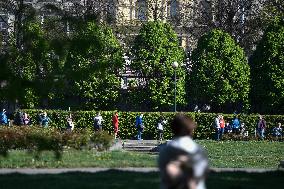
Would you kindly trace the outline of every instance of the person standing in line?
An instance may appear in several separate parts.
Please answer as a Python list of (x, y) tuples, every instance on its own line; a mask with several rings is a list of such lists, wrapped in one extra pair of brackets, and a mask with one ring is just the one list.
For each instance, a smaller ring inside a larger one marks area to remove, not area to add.
[(22, 112), (18, 110), (17, 111), (15, 115), (13, 124), (19, 126), (25, 125), (24, 124), (24, 116)]
[(97, 114), (94, 118), (94, 128), (95, 132), (100, 131), (102, 131), (102, 122), (104, 121), (100, 113), (101, 112), (97, 112)]
[(208, 171), (208, 158), (205, 150), (192, 139), (193, 132), (196, 127), (196, 124), (193, 119), (183, 114), (177, 114), (171, 122), (170, 126), (174, 135), (174, 139), (167, 143), (167, 145), (161, 148), (158, 160), (158, 164), (160, 172), (161, 180), (161, 189), (206, 189), (205, 181)]
[(281, 126), (282, 126), (280, 122), (279, 122), (277, 126), (273, 128), (273, 136), (277, 139), (281, 138), (280, 139), (282, 138), (282, 131), (283, 131)]
[(30, 124), (30, 118), (28, 114), (26, 113), (24, 113), (23, 118), (24, 125), (27, 126)]
[(234, 120), (232, 122), (233, 129), (233, 133), (238, 134), (240, 133), (240, 122), (238, 118), (238, 116), (235, 116)]
[(259, 119), (257, 125), (257, 131), (259, 138), (263, 140), (265, 137), (264, 133), (265, 133), (266, 126), (266, 122), (261, 114), (260, 116), (259, 114)]
[(157, 131), (158, 129), (158, 135), (159, 141), (162, 141), (163, 139), (164, 126), (167, 122), (162, 114), (161, 114), (158, 120)]
[(8, 125), (8, 118), (6, 114), (6, 110), (4, 108), (0, 113), (0, 125)]
[(112, 118), (112, 120), (114, 131), (114, 138), (117, 139), (117, 137), (119, 130), (119, 125), (118, 112), (115, 112)]
[(67, 119), (67, 127), (66, 128), (68, 132), (72, 132), (74, 129), (74, 123), (72, 117), (72, 115), (70, 114)]
[(224, 133), (225, 125), (225, 121), (222, 114), (221, 116), (220, 114), (219, 124), (220, 122), (220, 140), (221, 140)]
[(143, 120), (143, 113), (142, 113), (136, 117), (136, 121), (135, 125), (137, 130), (137, 140), (143, 140), (142, 138), (142, 134), (144, 129)]
[(229, 122), (226, 122), (225, 127), (225, 133), (232, 133), (232, 128)]
[(51, 121), (49, 117), (47, 116), (47, 112), (43, 112), (43, 114), (41, 116), (41, 121), (40, 119), (41, 125), (45, 128), (47, 128), (49, 124), (50, 120)]
[(215, 140), (220, 140), (220, 115), (217, 115), (217, 118), (216, 116), (214, 124), (215, 132)]

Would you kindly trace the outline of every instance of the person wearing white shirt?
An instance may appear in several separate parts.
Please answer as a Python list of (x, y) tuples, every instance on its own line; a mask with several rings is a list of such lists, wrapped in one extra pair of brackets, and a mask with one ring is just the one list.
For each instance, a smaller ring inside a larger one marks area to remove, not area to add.
[(158, 163), (160, 171), (161, 179), (161, 189), (206, 189), (205, 182), (206, 177), (208, 170), (208, 158), (206, 153), (204, 149), (192, 140), (193, 131), (197, 124), (191, 118), (184, 114), (177, 114), (174, 118), (170, 125), (172, 129), (174, 136), (172, 141), (168, 142), (166, 146), (161, 148)]
[(94, 118), (94, 127), (95, 131), (102, 131), (102, 122), (104, 121), (99, 111), (96, 116)]
[(162, 115), (159, 117), (157, 128), (158, 132), (159, 141), (162, 141), (163, 139), (164, 126), (167, 122)]

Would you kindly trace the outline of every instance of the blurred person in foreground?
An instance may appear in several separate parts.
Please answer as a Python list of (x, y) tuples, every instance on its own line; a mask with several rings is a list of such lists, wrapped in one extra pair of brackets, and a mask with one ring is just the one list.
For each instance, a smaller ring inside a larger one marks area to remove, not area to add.
[(161, 189), (206, 189), (205, 180), (208, 170), (208, 158), (206, 153), (203, 148), (196, 143), (192, 139), (193, 131), (197, 125), (193, 120), (193, 119), (183, 114), (177, 114), (172, 121), (170, 125), (173, 132), (174, 136), (173, 140), (167, 143), (165, 147), (161, 149), (158, 161), (161, 177)]

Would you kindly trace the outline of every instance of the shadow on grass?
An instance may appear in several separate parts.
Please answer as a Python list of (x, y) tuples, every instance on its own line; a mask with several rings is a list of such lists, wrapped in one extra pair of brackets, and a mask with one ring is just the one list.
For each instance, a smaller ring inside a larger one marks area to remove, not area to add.
[[(87, 189), (91, 188), (94, 189), (131, 189), (133, 188), (138, 189), (159, 188), (159, 176), (158, 172), (142, 173), (111, 170), (109, 171), (94, 173), (79, 173), (79, 172), (59, 174), (48, 174), (30, 175), (16, 174), (0, 175), (0, 189), (29, 189), (33, 188), (38, 189)], [(283, 188), (284, 184), (284, 172), (253, 173), (233, 172), (224, 172), (220, 173), (210, 173), (207, 182), (207, 189), (250, 189)]]

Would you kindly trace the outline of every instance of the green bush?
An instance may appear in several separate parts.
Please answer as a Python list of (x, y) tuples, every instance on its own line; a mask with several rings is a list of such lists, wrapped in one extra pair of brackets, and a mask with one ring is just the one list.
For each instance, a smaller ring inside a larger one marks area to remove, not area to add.
[(76, 149), (81, 149), (84, 147), (90, 148), (91, 147), (95, 147), (99, 150), (107, 150), (111, 145), (114, 138), (106, 133), (107, 132), (94, 133), (89, 129), (78, 129), (72, 132), (62, 132), (55, 128), (44, 128), (37, 126), (28, 127), (24, 126), (21, 127), (17, 126), (12, 127), (0, 127), (0, 155), (4, 156), (4, 157), (8, 155), (9, 150), (17, 149), (24, 149), (29, 151), (33, 153), (37, 159), (43, 151), (53, 151), (57, 159), (60, 159), (64, 147), (70, 147)]
[(91, 142), (96, 146), (94, 147), (100, 151), (103, 150), (105, 150), (109, 149), (113, 140), (113, 137), (108, 134), (107, 132), (103, 131), (101, 132), (97, 132), (93, 134), (91, 138)]
[[(215, 118), (217, 114), (211, 113), (197, 113), (189, 112), (185, 114), (187, 114), (193, 118), (197, 122), (198, 126), (194, 134), (196, 139), (206, 139), (213, 138), (214, 130), (212, 126)], [(137, 133), (135, 126), (135, 122), (136, 116), (140, 113), (136, 112), (119, 112), (119, 136), (123, 139), (130, 139), (134, 138)], [(145, 139), (157, 139), (157, 120), (161, 113), (155, 112), (146, 112), (143, 118), (145, 126), (143, 137)], [(84, 128), (93, 129), (93, 117), (96, 115), (96, 111), (76, 111), (72, 113), (76, 129), (80, 128)], [(59, 110), (47, 110), (48, 115), (51, 120), (50, 127), (60, 128), (64, 130), (66, 127), (66, 117), (71, 112)], [(246, 128), (248, 131), (250, 136), (254, 136), (256, 125), (258, 118), (257, 114), (246, 115), (248, 114), (240, 114), (239, 117), (241, 122), (245, 123)], [(100, 113), (104, 119), (103, 126), (103, 130), (110, 134), (114, 133), (113, 132), (112, 119), (113, 112), (105, 111)], [(265, 119), (267, 123), (267, 131), (270, 132), (277, 122), (284, 122), (284, 115), (266, 115)], [(168, 112), (163, 114), (168, 121), (167, 125), (165, 126), (164, 135), (165, 139), (171, 139), (172, 135), (169, 123), (175, 113), (171, 112)], [(30, 115), (32, 119), (32, 124), (37, 124), (37, 119), (38, 115), (41, 110), (22, 110)], [(223, 114), (225, 121), (231, 122), (234, 116), (233, 114)]]

